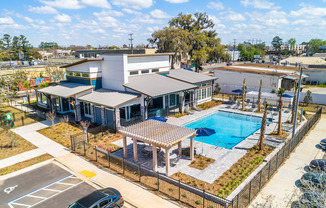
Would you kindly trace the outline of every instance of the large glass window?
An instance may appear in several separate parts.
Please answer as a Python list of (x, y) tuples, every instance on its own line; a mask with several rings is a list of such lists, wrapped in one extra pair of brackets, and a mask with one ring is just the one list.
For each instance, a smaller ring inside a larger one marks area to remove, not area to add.
[(206, 93), (207, 89), (208, 88), (203, 88), (202, 91), (202, 99), (205, 99), (207, 97), (207, 93), (206, 95), (207, 91)]
[(39, 93), (39, 102), (43, 104), (46, 104), (46, 97), (43, 93)]
[(141, 70), (141, 74), (144, 74), (149, 73), (149, 70)]
[(130, 75), (136, 75), (140, 73), (137, 71), (132, 71), (131, 70)]
[(175, 94), (171, 94), (170, 97), (170, 107), (172, 107), (176, 105), (176, 95)]
[(157, 72), (159, 72), (159, 69), (152, 69), (152, 73)]
[(89, 115), (90, 116), (91, 115), (90, 104), (91, 103), (84, 102), (84, 111), (85, 115)]
[(75, 71), (74, 76), (76, 76), (80, 77), (81, 75), (81, 73), (76, 72)]
[(69, 76), (73, 76), (73, 72), (67, 72), (68, 77)]
[(55, 104), (58, 111), (60, 111), (60, 101), (59, 97), (56, 96), (55, 99)]
[(82, 77), (89, 77), (90, 75), (86, 73), (82, 73)]

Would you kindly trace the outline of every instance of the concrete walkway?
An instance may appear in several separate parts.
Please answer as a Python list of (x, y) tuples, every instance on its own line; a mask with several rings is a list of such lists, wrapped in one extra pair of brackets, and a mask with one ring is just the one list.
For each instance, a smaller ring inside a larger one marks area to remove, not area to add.
[[(258, 207), (267, 207), (280, 208), (291, 207), (291, 202), (298, 200), (298, 197), (301, 195), (299, 189), (295, 186), (295, 182), (300, 179), (305, 172), (304, 167), (308, 165), (311, 160), (323, 158), (324, 152), (316, 147), (319, 142), (326, 137), (326, 116), (322, 116), (321, 120), (318, 123), (315, 127), (306, 137), (290, 156), (283, 165), (276, 173), (269, 182), (263, 189), (250, 206), (251, 208)], [(260, 206), (264, 204), (266, 206)]]
[(167, 208), (165, 207), (174, 208), (179, 207), (178, 205), (160, 197), (155, 194), (150, 192), (144, 188), (133, 183), (128, 181), (114, 173), (110, 173), (99, 168), (91, 163), (80, 157), (74, 154), (70, 153), (70, 150), (37, 132), (37, 130), (45, 128), (51, 126), (51, 122), (47, 121), (41, 122), (17, 128), (12, 130), (14, 132), (41, 149), (46, 152), (55, 157), (56, 160), (73, 171), (80, 174), (80, 172), (86, 170), (96, 174), (95, 176), (91, 178), (92, 182), (102, 185), (102, 187), (111, 187), (115, 188), (119, 190), (126, 201), (136, 207), (140, 208), (144, 207)]
[(41, 155), (46, 153), (46, 152), (39, 148), (24, 152), (20, 154), (16, 155), (15, 155), (11, 157), (0, 160), (0, 169), (13, 165), (17, 163), (25, 161)]

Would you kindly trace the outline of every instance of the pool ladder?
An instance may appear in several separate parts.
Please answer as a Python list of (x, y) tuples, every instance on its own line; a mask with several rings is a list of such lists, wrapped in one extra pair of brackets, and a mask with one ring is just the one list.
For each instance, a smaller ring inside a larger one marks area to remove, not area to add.
[[(216, 142), (216, 147), (220, 147), (223, 148), (223, 147), (227, 149), (227, 144), (224, 142), (217, 139)], [(219, 143), (220, 145), (221, 146), (218, 145)]]

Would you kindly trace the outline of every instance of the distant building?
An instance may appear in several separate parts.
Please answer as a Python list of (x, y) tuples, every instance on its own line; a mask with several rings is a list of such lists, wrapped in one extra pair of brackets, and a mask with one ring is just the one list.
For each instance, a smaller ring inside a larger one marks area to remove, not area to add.
[(53, 53), (52, 52), (44, 51), (38, 51), (41, 55), (43, 60), (48, 60), (48, 58), (53, 56)]
[(240, 60), (240, 51), (232, 49), (226, 49), (225, 52), (229, 53), (231, 57), (231, 61), (234, 61), (232, 60), (236, 61)]
[[(132, 54), (132, 50), (128, 48), (125, 48), (121, 49), (103, 49), (85, 50), (77, 50), (75, 56), (81, 58), (96, 58), (100, 56), (101, 55), (111, 55), (128, 54)], [(151, 49), (143, 48), (139, 49), (135, 48), (134, 50), (133, 48), (133, 54), (153, 54), (158, 50), (156, 49)]]

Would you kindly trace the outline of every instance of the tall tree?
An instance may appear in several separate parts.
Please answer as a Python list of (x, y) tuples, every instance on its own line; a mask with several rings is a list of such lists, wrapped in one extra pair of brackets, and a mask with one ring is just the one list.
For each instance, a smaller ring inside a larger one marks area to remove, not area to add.
[(263, 145), (264, 137), (266, 129), (267, 117), (267, 112), (269, 105), (266, 103), (264, 103), (264, 112), (262, 120), (260, 132), (259, 143), (259, 150), (262, 150), (263, 149)]
[(292, 108), (291, 123), (294, 123), (295, 115), (296, 106), (297, 94), (298, 86), (295, 86), (294, 95), (292, 105), (293, 103)]
[(283, 131), (282, 122), (282, 113), (283, 103), (283, 99), (282, 99), (285, 92), (286, 91), (282, 88), (279, 88), (278, 93), (277, 93), (279, 97), (279, 113), (278, 126), (277, 135), (282, 135)]
[(291, 38), (287, 41), (290, 46), (290, 50), (293, 51), (296, 43), (296, 39), (295, 38)]
[(318, 53), (319, 51), (319, 47), (323, 45), (326, 45), (326, 40), (318, 39), (311, 39), (308, 43), (308, 52), (311, 54)]
[(279, 55), (281, 51), (281, 47), (283, 43), (281, 38), (279, 36), (275, 36), (272, 41), (271, 43), (273, 47), (278, 53), (278, 55)]
[(29, 92), (31, 89), (31, 85), (29, 81), (27, 80), (23, 82), (23, 86), (26, 90), (26, 94), (28, 102), (28, 105), (30, 105), (30, 92)]
[(243, 86), (242, 91), (243, 89), (242, 96), (242, 110), (245, 110), (245, 104), (246, 90), (246, 78), (244, 78), (243, 81)]
[(261, 102), (262, 88), (262, 80), (261, 78), (260, 83), (259, 91), (258, 98), (257, 111), (260, 112), (261, 112)]

